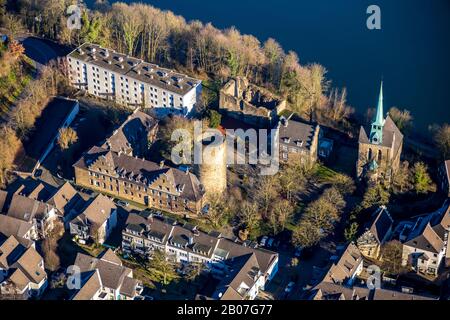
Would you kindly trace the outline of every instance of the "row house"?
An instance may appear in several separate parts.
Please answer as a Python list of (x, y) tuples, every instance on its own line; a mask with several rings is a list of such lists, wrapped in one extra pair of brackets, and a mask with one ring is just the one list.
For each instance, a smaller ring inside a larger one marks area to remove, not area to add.
[(154, 64), (147, 63), (139, 59), (122, 54), (95, 44), (85, 43), (70, 53), (67, 57), (69, 78), (72, 85), (97, 97), (116, 101), (117, 103), (135, 108), (140, 107), (152, 109), (162, 114), (172, 113), (187, 115), (194, 109), (200, 99), (202, 88), (201, 81), (187, 76), (166, 68), (162, 68)]
[(159, 164), (136, 157), (98, 147), (93, 147), (74, 164), (76, 184), (83, 187), (118, 198), (137, 203), (153, 208), (175, 213), (196, 214), (200, 212), (203, 204), (204, 190), (199, 180), (194, 174), (166, 166), (163, 162)]
[(125, 253), (136, 254), (150, 258), (154, 250), (164, 251), (169, 260), (182, 264), (203, 263), (213, 276), (221, 280), (215, 293), (211, 298), (218, 299), (233, 299), (239, 296), (239, 299), (255, 299), (260, 290), (264, 290), (265, 285), (274, 277), (278, 270), (278, 254), (267, 250), (250, 247), (243, 244), (223, 237), (218, 232), (204, 233), (191, 224), (180, 225), (174, 220), (160, 216), (156, 216), (148, 212), (143, 212), (139, 214), (131, 214), (122, 233), (122, 248)]

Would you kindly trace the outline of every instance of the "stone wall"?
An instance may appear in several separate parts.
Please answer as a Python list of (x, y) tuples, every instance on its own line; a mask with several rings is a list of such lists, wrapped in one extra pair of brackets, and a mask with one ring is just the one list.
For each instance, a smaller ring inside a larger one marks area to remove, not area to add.
[(207, 197), (216, 194), (223, 194), (227, 188), (227, 144), (225, 138), (219, 146), (211, 146), (207, 143), (203, 143), (203, 155), (202, 164), (198, 165), (195, 165), (194, 170), (205, 190)]
[[(368, 164), (372, 159), (376, 159), (378, 166), (377, 173), (375, 177), (376, 179), (380, 178), (382, 179), (387, 177), (388, 181), (392, 178), (392, 174), (399, 168), (400, 162), (400, 156), (402, 148), (401, 146), (396, 154), (393, 154), (393, 150), (391, 148), (379, 145), (371, 144), (359, 143), (358, 151), (357, 174), (358, 178), (362, 176), (364, 170), (364, 166)], [(381, 151), (381, 162), (379, 159), (379, 154)], [(371, 151), (371, 158), (369, 159), (370, 149)]]
[(271, 124), (279, 113), (286, 109), (286, 101), (276, 96), (264, 88), (251, 84), (244, 78), (237, 77), (239, 78), (232, 79), (221, 89), (219, 103), (220, 108), (226, 112), (230, 116), (252, 125), (261, 126), (265, 127)]

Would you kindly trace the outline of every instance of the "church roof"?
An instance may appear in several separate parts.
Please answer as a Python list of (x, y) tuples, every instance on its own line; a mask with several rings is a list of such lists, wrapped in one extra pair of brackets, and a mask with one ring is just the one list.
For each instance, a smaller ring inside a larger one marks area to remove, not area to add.
[[(398, 150), (400, 147), (403, 139), (403, 135), (393, 121), (389, 115), (385, 119), (383, 130), (383, 137), (381, 145), (385, 147), (393, 148), (394, 150)], [(367, 132), (370, 132), (370, 130), (366, 130), (362, 125), (360, 129), (359, 139), (359, 143), (366, 144), (372, 144), (369, 139)]]

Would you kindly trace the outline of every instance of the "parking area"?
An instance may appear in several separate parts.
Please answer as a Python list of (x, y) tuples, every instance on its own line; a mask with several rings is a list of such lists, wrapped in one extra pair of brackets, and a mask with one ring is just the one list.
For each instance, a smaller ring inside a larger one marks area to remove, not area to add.
[(279, 269), (273, 280), (267, 285), (266, 290), (259, 295), (258, 299), (281, 300), (298, 300), (304, 297), (304, 289), (318, 281), (324, 274), (326, 266), (330, 263), (330, 259), (333, 255), (333, 251), (327, 243), (307, 251), (303, 251), (299, 258), (297, 257), (298, 261), (297, 265), (293, 265), (293, 259), (295, 257), (295, 252), (293, 248), (281, 248), (277, 251), (279, 254)]

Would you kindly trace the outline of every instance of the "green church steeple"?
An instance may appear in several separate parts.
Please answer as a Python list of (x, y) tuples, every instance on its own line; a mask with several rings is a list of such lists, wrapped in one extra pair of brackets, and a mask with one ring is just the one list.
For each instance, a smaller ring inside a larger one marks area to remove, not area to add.
[(383, 112), (383, 82), (381, 82), (380, 92), (378, 102), (376, 114), (376, 116), (373, 123), (372, 121), (370, 136), (370, 142), (374, 144), (381, 144), (383, 140), (383, 129), (385, 121), (384, 119)]

